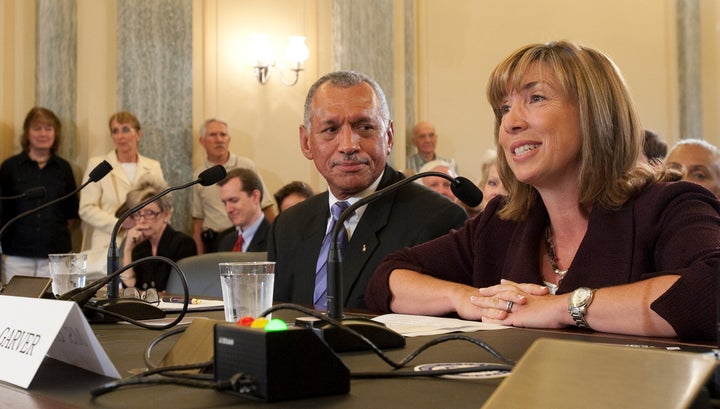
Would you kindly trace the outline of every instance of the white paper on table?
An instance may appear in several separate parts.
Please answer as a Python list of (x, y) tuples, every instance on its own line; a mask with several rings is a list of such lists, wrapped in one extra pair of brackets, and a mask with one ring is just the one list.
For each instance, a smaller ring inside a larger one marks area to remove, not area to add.
[(471, 332), (483, 330), (494, 330), (511, 328), (511, 327), (495, 324), (485, 323), (477, 321), (470, 321), (453, 318), (435, 317), (429, 316), (402, 314), (387, 314), (372, 318), (374, 320), (383, 323), (389, 328), (402, 335), (408, 337), (445, 334), (455, 332)]
[[(201, 299), (195, 298), (195, 303), (189, 302), (188, 305), (187, 311), (198, 311), (217, 310), (221, 310), (225, 307), (222, 300)], [(184, 305), (182, 302), (175, 302), (177, 301), (170, 302), (161, 300), (158, 306), (161, 309), (166, 312), (178, 312), (182, 310)]]

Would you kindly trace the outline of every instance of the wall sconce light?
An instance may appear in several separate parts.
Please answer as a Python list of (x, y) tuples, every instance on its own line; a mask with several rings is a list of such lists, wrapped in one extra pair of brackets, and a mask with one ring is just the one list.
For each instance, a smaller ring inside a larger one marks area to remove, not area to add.
[(270, 67), (276, 68), (280, 73), (280, 80), (284, 85), (291, 86), (295, 85), (298, 81), (299, 77), (299, 72), (303, 70), (303, 64), (309, 56), (309, 51), (303, 36), (290, 36), (288, 47), (286, 51), (286, 58), (291, 65), (290, 70), (295, 73), (295, 79), (291, 82), (284, 82), (282, 70), (276, 67), (272, 48), (269, 42), (269, 35), (257, 34), (252, 36), (252, 41), (250, 49), (250, 55), (254, 64), (254, 69), (255, 75), (260, 83), (264, 84), (268, 81), (270, 74)]

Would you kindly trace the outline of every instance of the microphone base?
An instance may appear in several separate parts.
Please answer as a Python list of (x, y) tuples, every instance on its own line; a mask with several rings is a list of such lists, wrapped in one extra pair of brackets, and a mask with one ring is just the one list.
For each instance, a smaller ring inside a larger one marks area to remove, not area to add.
[(144, 301), (133, 298), (111, 298), (113, 299), (92, 300), (87, 303), (95, 309), (83, 308), (87, 320), (91, 323), (113, 323), (122, 321), (122, 319), (103, 313), (106, 311), (119, 314), (128, 318), (139, 321), (144, 320), (165, 318), (166, 315), (164, 311), (157, 307)]
[[(370, 346), (356, 337), (320, 319), (313, 317), (300, 317), (295, 320), (295, 325), (310, 328), (316, 335), (322, 339), (336, 352), (345, 352), (371, 350)], [(338, 320), (344, 325), (363, 335), (367, 338), (381, 350), (395, 348), (400, 348), (406, 345), (405, 338), (398, 333), (390, 329), (382, 323), (377, 322), (363, 317), (349, 317)]]

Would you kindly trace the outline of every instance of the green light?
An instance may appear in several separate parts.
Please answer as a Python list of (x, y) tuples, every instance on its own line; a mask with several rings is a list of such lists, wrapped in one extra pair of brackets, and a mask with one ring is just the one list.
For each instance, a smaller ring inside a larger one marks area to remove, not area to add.
[(273, 318), (266, 324), (264, 328), (266, 332), (286, 331), (288, 328), (287, 324), (282, 320), (277, 318)]

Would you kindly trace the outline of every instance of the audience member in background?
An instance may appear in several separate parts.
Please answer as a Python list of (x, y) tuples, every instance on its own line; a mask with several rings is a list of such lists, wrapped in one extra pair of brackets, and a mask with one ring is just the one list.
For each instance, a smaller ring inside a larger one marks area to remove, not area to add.
[(643, 148), (641, 152), (641, 161), (652, 166), (661, 165), (667, 153), (667, 144), (661, 140), (658, 134), (652, 131), (646, 129), (644, 132)]
[[(446, 197), (450, 200), (464, 208), (470, 217), (474, 217), (480, 210), (480, 205), (473, 208), (458, 200), (452, 191), (451, 186), (452, 182), (444, 178), (437, 176), (429, 176), (423, 178), (417, 179), (416, 182)], [(429, 162), (428, 162), (421, 167), (418, 173), (430, 172), (431, 171), (443, 173), (453, 178), (458, 178), (456, 172), (451, 168), (449, 163), (442, 160), (434, 160)]]
[(399, 251), (385, 259), (374, 274), (366, 292), (368, 305), (373, 311), (431, 315), (458, 314), (461, 318), (520, 327), (553, 328), (576, 326), (601, 332), (707, 340), (716, 338), (716, 279), (720, 256), (720, 201), (706, 190), (688, 182), (659, 183), (657, 172), (636, 166), (643, 142), (643, 129), (628, 90), (614, 63), (600, 52), (565, 41), (528, 45), (513, 53), (495, 68), (488, 82), (487, 96), (495, 116), (495, 138), (498, 145), (498, 168), (509, 194), (507, 201), (492, 200), (481, 214), (458, 230), (430, 242)]
[(264, 188), (258, 175), (250, 169), (238, 168), (229, 171), (226, 177), (218, 183), (220, 190), (220, 198), (226, 209), (226, 215), (233, 224), (234, 229), (226, 233), (221, 237), (217, 251), (261, 252), (267, 250), (267, 237), (270, 225), (261, 208), (264, 194)]
[[(446, 197), (450, 200), (457, 203), (458, 202), (454, 194), (451, 189), (451, 181), (438, 176), (428, 176), (416, 180), (416, 182)], [(454, 170), (451, 168), (449, 163), (442, 160), (433, 160), (426, 163), (419, 169), (418, 173), (429, 172), (437, 172), (445, 174), (453, 178), (458, 177)]]
[(490, 200), (499, 195), (503, 196), (507, 196), (508, 193), (500, 179), (497, 164), (497, 154), (495, 150), (491, 150), (481, 166), (481, 178), (478, 184), (483, 193), (483, 199), (480, 205), (480, 210), (484, 209), (484, 208)]
[[(305, 157), (313, 162), (327, 182), (329, 190), (314, 196), (280, 213), (273, 224), (269, 238), (268, 257), (277, 264), (274, 293), (275, 300), (314, 305), (318, 308), (326, 308), (326, 272), (327, 246), (322, 246), (332, 220), (331, 207), (335, 212), (345, 204), (350, 205), (378, 190), (401, 180), (405, 176), (386, 164), (394, 143), (394, 132), (385, 95), (377, 83), (363, 74), (352, 72), (333, 72), (322, 77), (310, 87), (305, 103), (303, 124), (299, 127), (300, 147)], [(411, 183), (359, 209), (344, 223), (349, 241), (344, 249), (344, 298), (346, 307), (365, 308), (364, 294), (367, 282), (378, 263), (392, 251), (432, 239), (461, 226), (467, 217), (462, 208), (417, 184)]]
[[(22, 152), (5, 160), (0, 167), (0, 189), (3, 197), (20, 195), (33, 188), (41, 187), (45, 189), (45, 195), (41, 197), (26, 197), (3, 201), (1, 214), (3, 226), (17, 215), (68, 194), (77, 188), (70, 164), (56, 154), (58, 147), (61, 142), (61, 122), (51, 110), (40, 107), (33, 107), (27, 114), (24, 121), (21, 139)], [(26, 217), (18, 219), (5, 230), (2, 239), (3, 269), (2, 283), (6, 283), (15, 275), (38, 276), (49, 276), (48, 261), (48, 253), (66, 253), (72, 250), (70, 228), (78, 218), (78, 195), (72, 195), (66, 199)]]
[(159, 162), (139, 154), (138, 146), (142, 133), (139, 121), (134, 114), (127, 112), (119, 112), (112, 115), (109, 120), (109, 130), (115, 146), (114, 150), (105, 155), (89, 158), (83, 181), (88, 180), (89, 174), (98, 164), (105, 160), (113, 167), (112, 171), (100, 181), (88, 184), (81, 192), (79, 213), (83, 223), (83, 239), (82, 250), (89, 250), (88, 261), (88, 272), (106, 272), (106, 261), (111, 233), (118, 219), (115, 215), (117, 209), (125, 202), (127, 193), (136, 186), (136, 181), (147, 175), (163, 180), (163, 172)]
[(448, 163), (453, 171), (457, 171), (454, 159), (440, 157), (436, 155), (436, 148), (438, 136), (435, 131), (435, 127), (430, 123), (425, 121), (420, 121), (413, 127), (411, 140), (418, 152), (409, 156), (406, 161), (406, 169), (412, 173), (418, 173), (421, 167), (426, 163), (433, 160), (442, 160)]
[(307, 183), (300, 181), (293, 181), (280, 188), (274, 195), (274, 197), (280, 212), (314, 195), (312, 188)]
[[(130, 216), (135, 224), (127, 230), (123, 252), (123, 265), (150, 256), (162, 256), (175, 261), (198, 254), (192, 237), (172, 228), (169, 223), (172, 213), (172, 199), (170, 193), (142, 207)], [(136, 288), (143, 291), (152, 288), (160, 292), (164, 291), (172, 268), (170, 264), (157, 260), (151, 260), (139, 264), (125, 271), (120, 275), (124, 286)], [(127, 209), (132, 208), (161, 192), (169, 186), (161, 179), (157, 179), (152, 175), (146, 175), (138, 181), (138, 186), (127, 193)]]
[[(193, 236), (200, 254), (215, 252), (220, 239), (225, 233), (234, 230), (232, 222), (228, 218), (225, 206), (220, 199), (220, 187), (216, 184), (208, 186), (202, 186), (196, 183), (193, 187), (192, 217), (193, 221)], [(224, 166), (228, 171), (235, 168), (244, 168), (249, 169), (259, 175), (256, 165), (251, 159), (237, 155), (229, 151), (229, 147), (231, 139), (227, 123), (220, 119), (212, 118), (206, 120), (201, 127), (199, 141), (206, 151), (206, 157), (203, 163), (193, 171), (195, 179), (202, 171), (219, 164)], [(269, 221), (273, 220), (275, 215), (272, 200), (268, 197), (263, 200), (262, 205), (266, 217)]]
[(717, 147), (703, 140), (695, 139), (683, 139), (672, 147), (665, 160), (665, 165), (669, 168), (679, 170), (682, 174), (682, 179), (691, 182), (701, 185), (720, 197), (720, 152)]

